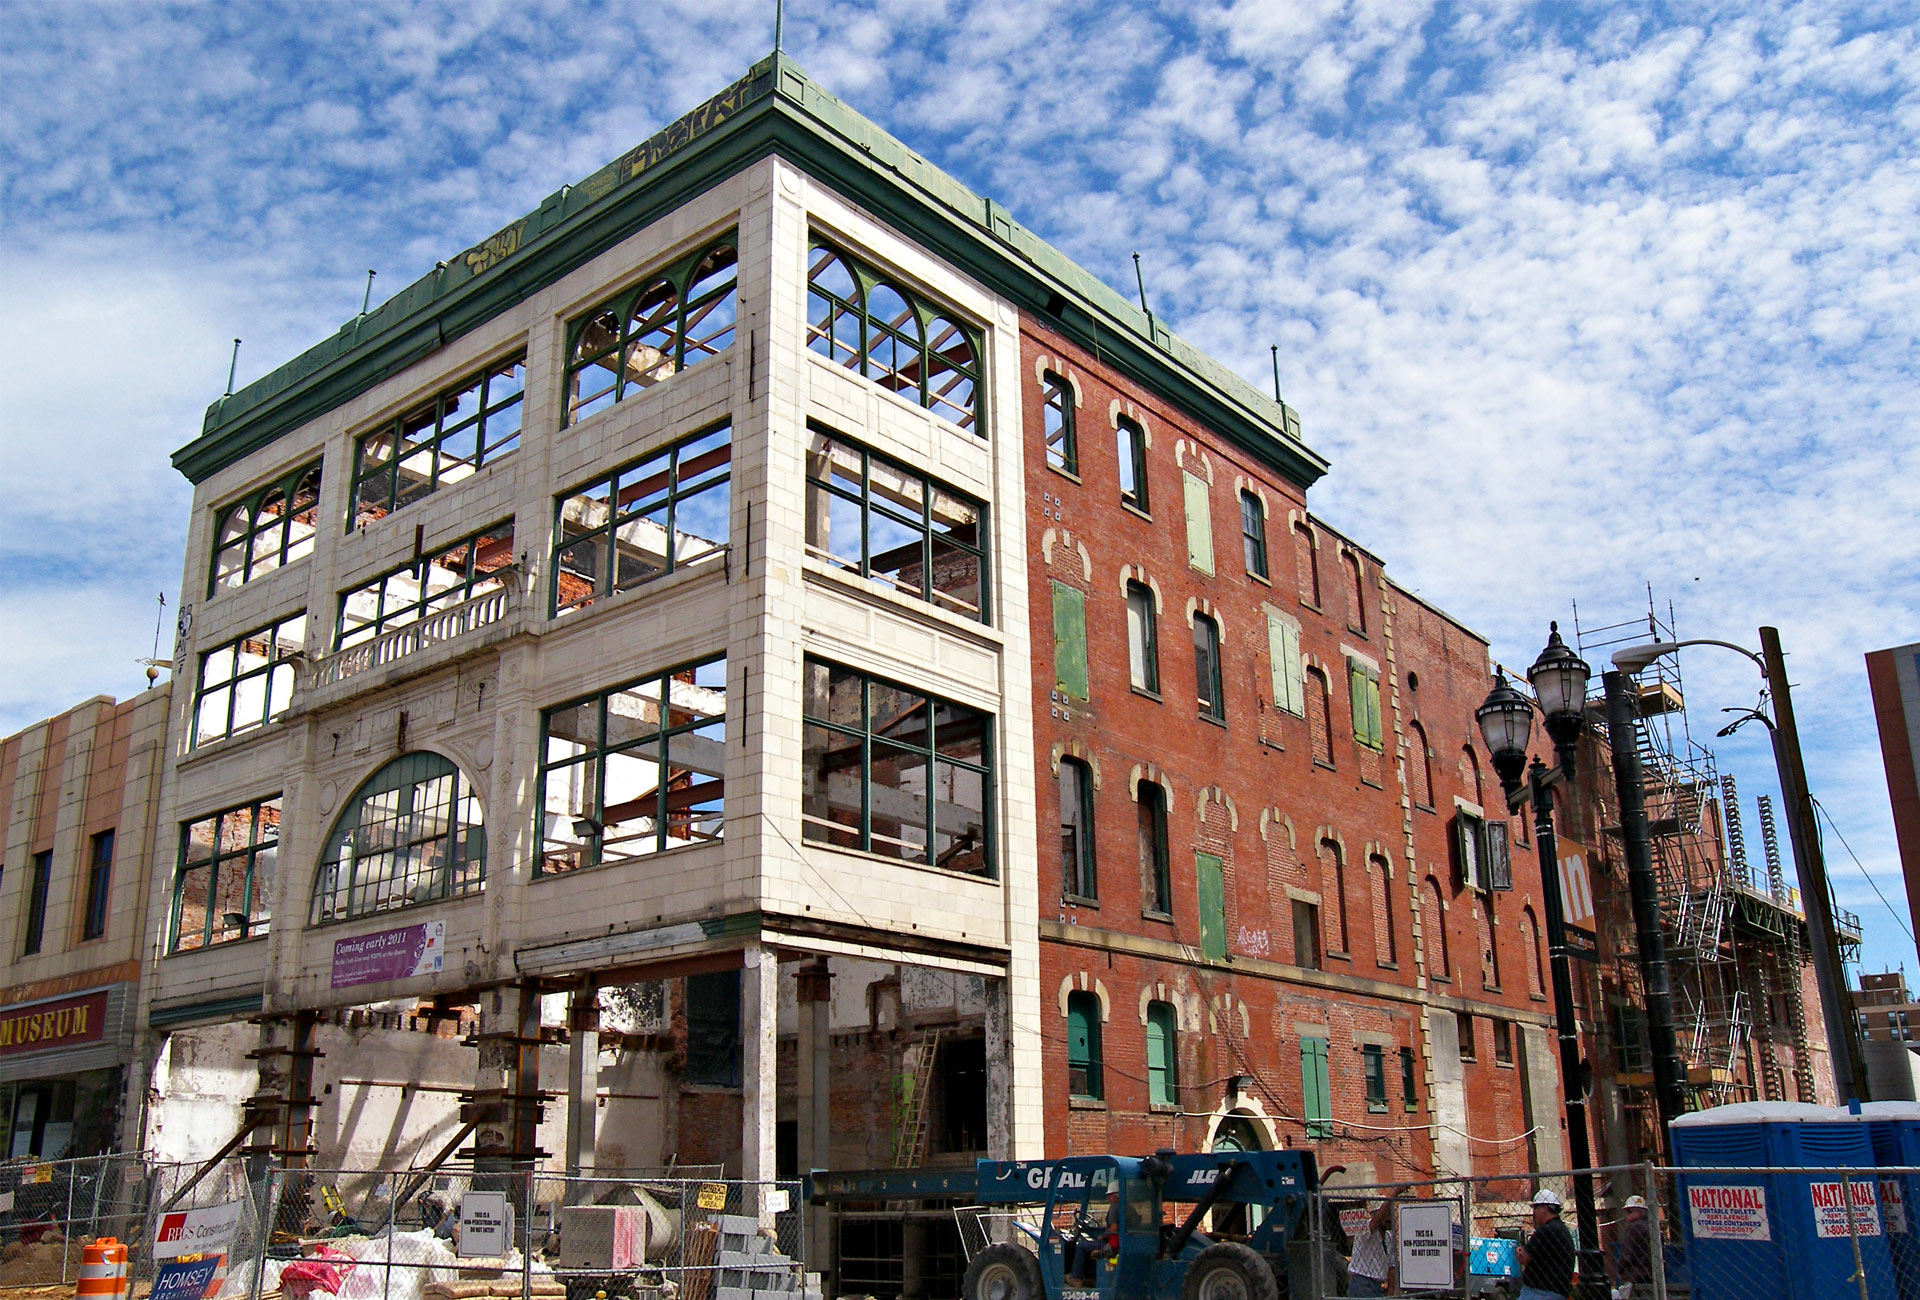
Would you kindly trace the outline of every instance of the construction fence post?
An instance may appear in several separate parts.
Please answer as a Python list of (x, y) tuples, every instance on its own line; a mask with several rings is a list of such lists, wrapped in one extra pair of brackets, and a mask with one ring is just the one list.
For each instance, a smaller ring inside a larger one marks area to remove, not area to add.
[(1664, 1241), (1667, 1225), (1666, 1203), (1660, 1194), (1656, 1167), (1650, 1163), (1644, 1166), (1645, 1186), (1643, 1194), (1648, 1204), (1650, 1259), (1654, 1300), (1667, 1300)]

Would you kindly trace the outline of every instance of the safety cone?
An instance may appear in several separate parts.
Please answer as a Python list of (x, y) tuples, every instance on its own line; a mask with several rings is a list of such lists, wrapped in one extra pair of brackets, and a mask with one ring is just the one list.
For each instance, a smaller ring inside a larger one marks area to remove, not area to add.
[(84, 1246), (82, 1267), (76, 1291), (76, 1300), (128, 1300), (130, 1293), (130, 1277), (127, 1246), (110, 1237), (102, 1237)]

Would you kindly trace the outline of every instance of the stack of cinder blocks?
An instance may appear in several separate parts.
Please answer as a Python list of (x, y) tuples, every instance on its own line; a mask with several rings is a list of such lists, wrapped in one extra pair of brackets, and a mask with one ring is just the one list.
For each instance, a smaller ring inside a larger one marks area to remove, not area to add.
[(716, 1283), (714, 1300), (820, 1300), (821, 1293), (818, 1273), (803, 1273), (801, 1264), (781, 1253), (773, 1240), (761, 1233), (758, 1219), (748, 1215), (722, 1215), (717, 1218), (719, 1241), (714, 1260)]

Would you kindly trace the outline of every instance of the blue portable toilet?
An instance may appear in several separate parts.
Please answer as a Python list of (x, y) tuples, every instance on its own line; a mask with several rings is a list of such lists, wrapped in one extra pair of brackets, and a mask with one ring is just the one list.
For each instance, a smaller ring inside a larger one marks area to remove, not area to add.
[[(1920, 1208), (1920, 1174), (1883, 1175), (1880, 1181), (1880, 1199), (1883, 1221), (1902, 1300), (1920, 1300), (1920, 1227), (1911, 1218)], [(1920, 1101), (1863, 1102), (1860, 1110), (1866, 1122), (1877, 1163), (1882, 1166), (1920, 1166)]]
[[(1862, 1295), (1855, 1268), (1853, 1236), (1857, 1236), (1868, 1300), (1904, 1300), (1895, 1284), (1892, 1260), (1878, 1209), (1879, 1189), (1872, 1175), (1852, 1182), (1854, 1233), (1849, 1235), (1847, 1206), (1840, 1176), (1802, 1171), (1821, 1168), (1870, 1168), (1876, 1163), (1866, 1117), (1834, 1108), (1783, 1102), (1751, 1102), (1719, 1107), (1682, 1116), (1670, 1126), (1674, 1160), (1682, 1168), (1677, 1181), (1678, 1206), (1695, 1300), (1825, 1300)], [(1735, 1170), (1740, 1172), (1687, 1173), (1688, 1168)]]

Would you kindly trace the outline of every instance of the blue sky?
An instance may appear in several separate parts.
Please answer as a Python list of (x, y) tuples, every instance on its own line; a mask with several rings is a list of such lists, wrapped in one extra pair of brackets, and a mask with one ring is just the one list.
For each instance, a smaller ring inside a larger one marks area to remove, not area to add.
[[(1157, 314), (1260, 384), (1278, 343), (1286, 395), (1333, 469), (1311, 498), (1317, 511), (1382, 554), (1397, 579), (1490, 637), (1504, 662), (1530, 663), (1550, 618), (1612, 624), (1672, 601), (1682, 634), (1754, 643), (1758, 623), (1778, 624), (1789, 651), (1813, 789), (1901, 915), (1889, 914), (1837, 840), (1828, 845), (1839, 895), (1867, 921), (1869, 967), (1913, 962), (1862, 653), (1920, 638), (1916, 333), (1920, 304), (1920, 34), (1908, 5), (1313, 2), (1058, 5), (1035, 0), (789, 3), (787, 46), (818, 80), (1127, 293), (1138, 249)], [(731, 80), (771, 45), (772, 3), (466, 3), (387, 5), (13, 3), (0, 62), (0, 620), (0, 733), (99, 692), (133, 694), (152, 643), (155, 592), (175, 601), (189, 492), (165, 458), (197, 432), (239, 335), (241, 384), (330, 333), (358, 309), (369, 266), (378, 300), (614, 156)], [(1702, 737), (1757, 692), (1752, 667), (1731, 653), (1693, 651), (1682, 666)], [(1749, 798), (1773, 785), (1764, 738), (1751, 728), (1718, 748)]]

